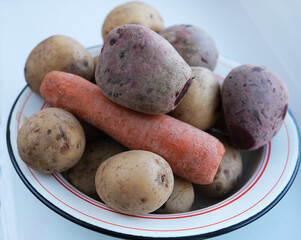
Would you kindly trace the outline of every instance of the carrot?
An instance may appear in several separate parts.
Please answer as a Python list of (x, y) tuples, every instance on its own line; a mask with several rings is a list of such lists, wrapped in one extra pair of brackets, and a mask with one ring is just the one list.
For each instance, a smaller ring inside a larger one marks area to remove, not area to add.
[(137, 149), (150, 151), (158, 154), (164, 158), (170, 165), (174, 173), (196, 184), (210, 184), (213, 180), (225, 150), (223, 145), (214, 137), (207, 133), (167, 115), (149, 115), (130, 110), (116, 104), (106, 98), (97, 85), (93, 84), (78, 76), (63, 72), (53, 71), (46, 75), (41, 85), (40, 90), (41, 95), (51, 106), (65, 109), (80, 118), (102, 130), (119, 142), (130, 149)]

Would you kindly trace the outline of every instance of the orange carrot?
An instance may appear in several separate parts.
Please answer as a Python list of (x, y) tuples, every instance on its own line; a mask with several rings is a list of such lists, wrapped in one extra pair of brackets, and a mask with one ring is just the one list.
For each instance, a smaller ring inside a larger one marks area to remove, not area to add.
[(42, 96), (51, 106), (62, 108), (70, 112), (102, 130), (119, 142), (130, 149), (137, 149), (150, 151), (158, 154), (164, 158), (170, 165), (174, 173), (194, 183), (201, 184), (210, 184), (213, 180), (225, 150), (223, 145), (214, 137), (207, 133), (167, 115), (149, 115), (130, 110), (116, 104), (106, 98), (97, 85), (95, 85), (80, 77), (72, 74), (54, 71), (46, 75), (40, 88), (40, 92)]

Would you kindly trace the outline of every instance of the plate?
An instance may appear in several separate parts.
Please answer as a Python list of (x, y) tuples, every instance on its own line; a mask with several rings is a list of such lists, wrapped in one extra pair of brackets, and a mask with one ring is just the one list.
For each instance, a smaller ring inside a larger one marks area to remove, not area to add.
[[(84, 227), (113, 236), (136, 239), (149, 238), (178, 238), (209, 237), (219, 235), (239, 228), (257, 219), (268, 211), (283, 197), (290, 187), (297, 173), (300, 162), (300, 137), (298, 128), (292, 113), (289, 111), (279, 132), (268, 144), (256, 151), (242, 151), (244, 165), (243, 176), (238, 190), (230, 196), (220, 201), (213, 200), (197, 197), (192, 209), (190, 212), (175, 214), (151, 214), (132, 216), (117, 212), (106, 205), (87, 196), (76, 189), (59, 173), (45, 175), (31, 169), (20, 159), (17, 149), (17, 135), (20, 128), (26, 119), (36, 112), (49, 106), (39, 95), (33, 93), (27, 85), (20, 93), (12, 107), (7, 124), (7, 144), (12, 164), (20, 177), (29, 190), (48, 207), (62, 216)], [(238, 64), (220, 56), (215, 72), (216, 76), (221, 83), (226, 75)], [(93, 56), (99, 55), (101, 46), (88, 48)]]

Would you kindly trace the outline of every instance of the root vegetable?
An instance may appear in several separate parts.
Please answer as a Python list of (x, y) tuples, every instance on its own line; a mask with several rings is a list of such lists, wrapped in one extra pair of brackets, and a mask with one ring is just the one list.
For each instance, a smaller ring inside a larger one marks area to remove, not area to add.
[(194, 183), (203, 184), (208, 184), (212, 182), (216, 173), (225, 150), (221, 142), (209, 134), (192, 126), (178, 120), (167, 115), (149, 115), (130, 110), (116, 104), (106, 98), (98, 87), (78, 76), (62, 72), (55, 71), (50, 73), (44, 78), (40, 90), (43, 97), (50, 105), (63, 108), (102, 130), (119, 142), (130, 149), (137, 149), (150, 151), (158, 154), (167, 160), (175, 174), (180, 176)]

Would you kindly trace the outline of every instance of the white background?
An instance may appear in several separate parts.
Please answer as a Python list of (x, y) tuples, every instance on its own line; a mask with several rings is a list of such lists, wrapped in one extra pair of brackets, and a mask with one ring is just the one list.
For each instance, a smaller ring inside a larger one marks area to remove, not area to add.
[[(84, 1), (70, 0), (40, 1), (0, 0), (0, 99), (1, 109), (0, 190), (1, 204), (0, 236), (5, 240), (27, 240), (70, 239), (74, 240), (85, 239), (111, 239), (77, 225), (61, 217), (46, 207), (30, 193), (14, 171), (7, 152), (5, 136), (7, 118), (11, 107), (16, 97), (26, 84), (24, 78), (23, 71), (26, 59), (32, 49), (41, 41), (54, 34), (63, 34), (73, 38), (87, 47), (102, 43), (101, 32), (101, 26), (107, 14), (116, 6), (127, 1), (118, 1), (88, 0)], [(215, 40), (221, 55), (240, 63), (250, 63), (268, 66), (277, 72), (287, 83), (290, 94), (290, 108), (298, 123), (301, 127), (301, 112), (300, 108), (301, 80), (301, 1), (297, 0), (191, 0), (176, 1), (164, 0), (144, 0), (156, 8), (161, 14), (167, 26), (184, 23), (199, 26), (209, 33)], [(284, 197), (272, 210), (256, 221), (240, 229), (213, 239), (298, 239), (300, 235), (301, 209), (300, 205), (301, 191), (301, 178), (299, 173), (294, 183), (289, 191)]]

